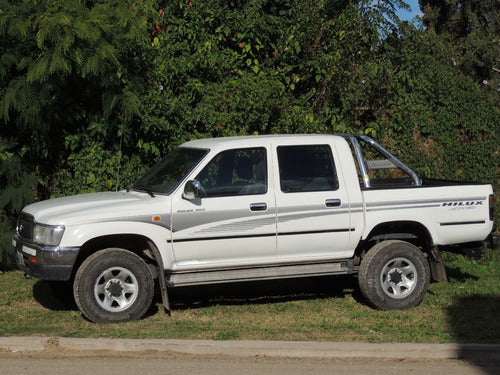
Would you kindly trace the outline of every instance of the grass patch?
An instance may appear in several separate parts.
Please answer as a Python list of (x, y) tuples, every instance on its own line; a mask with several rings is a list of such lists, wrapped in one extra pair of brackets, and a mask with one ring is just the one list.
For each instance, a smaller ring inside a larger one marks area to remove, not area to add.
[(51, 290), (46, 283), (33, 279), (26, 279), (21, 272), (7, 272), (0, 275), (0, 335), (41, 335), (75, 337), (159, 338), (206, 339), (224, 340), (238, 339), (342, 341), (386, 342), (469, 343), (500, 343), (500, 251), (486, 250), (483, 259), (473, 261), (462, 255), (447, 252), (443, 254), (450, 282), (446, 284), (432, 284), (422, 304), (414, 309), (399, 311), (377, 311), (364, 305), (354, 277), (329, 277), (182, 288), (170, 290), (170, 296), (173, 309), (171, 318), (165, 314), (158, 297), (145, 318), (135, 322), (101, 325), (90, 323), (81, 316), (72, 299), (70, 290)]

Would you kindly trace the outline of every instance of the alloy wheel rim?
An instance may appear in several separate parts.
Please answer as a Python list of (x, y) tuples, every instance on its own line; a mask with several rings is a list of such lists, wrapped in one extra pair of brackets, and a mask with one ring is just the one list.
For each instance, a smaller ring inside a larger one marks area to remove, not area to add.
[(122, 267), (110, 267), (102, 272), (96, 280), (94, 286), (94, 295), (97, 302), (104, 310), (111, 312), (119, 312), (127, 309), (132, 306), (137, 298), (139, 290), (139, 287), (137, 279), (131, 271)]
[(408, 258), (398, 257), (391, 260), (384, 265), (380, 274), (380, 283), (385, 294), (390, 297), (396, 299), (401, 299), (410, 295), (416, 287), (418, 278), (416, 267)]

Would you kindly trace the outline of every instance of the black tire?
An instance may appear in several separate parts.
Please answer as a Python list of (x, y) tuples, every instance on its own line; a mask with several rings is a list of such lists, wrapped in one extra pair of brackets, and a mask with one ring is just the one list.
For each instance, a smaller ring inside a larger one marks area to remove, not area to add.
[(73, 287), (74, 298), (79, 309), (89, 320), (98, 323), (110, 323), (130, 321), (140, 319), (150, 307), (154, 293), (154, 282), (152, 274), (148, 266), (142, 258), (127, 250), (112, 248), (99, 251), (85, 260), (77, 271)]
[(406, 309), (416, 306), (421, 303), (427, 291), (430, 280), (430, 270), (429, 263), (420, 249), (408, 242), (392, 240), (378, 243), (370, 249), (362, 259), (359, 271), (358, 279), (360, 290), (370, 305), (380, 310), (387, 310)]

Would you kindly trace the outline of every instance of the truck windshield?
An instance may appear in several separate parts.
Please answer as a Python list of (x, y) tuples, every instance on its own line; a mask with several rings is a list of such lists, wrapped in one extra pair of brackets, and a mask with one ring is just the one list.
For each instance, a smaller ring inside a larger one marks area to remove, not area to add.
[(201, 160), (209, 151), (205, 149), (185, 148), (181, 147), (176, 149), (169, 153), (166, 157), (153, 167), (135, 183), (130, 188), (134, 190), (143, 191), (153, 195), (156, 193), (170, 195), (185, 177)]

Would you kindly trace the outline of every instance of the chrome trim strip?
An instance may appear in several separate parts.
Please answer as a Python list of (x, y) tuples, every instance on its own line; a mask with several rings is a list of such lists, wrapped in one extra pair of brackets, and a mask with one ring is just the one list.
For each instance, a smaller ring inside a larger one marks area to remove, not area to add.
[(269, 266), (265, 266), (238, 268), (226, 268), (190, 271), (176, 272), (171, 272), (166, 275), (166, 281), (169, 287), (204, 284), (235, 282), (257, 280), (278, 279), (325, 275), (344, 274), (353, 273), (354, 269), (350, 265), (350, 260), (343, 261), (340, 260), (336, 261), (308, 264), (273, 264)]
[[(252, 264), (231, 266), (215, 267), (204, 268), (202, 272), (208, 272), (230, 270), (247, 270), (252, 269), (271, 268), (292, 266), (309, 265), (317, 265), (348, 262), (350, 261), (350, 258), (343, 258), (339, 259), (335, 258), (327, 258), (329, 259), (315, 260), (289, 261), (281, 261), (277, 263)], [(166, 270), (167, 276), (197, 272), (199, 271), (185, 270)]]

